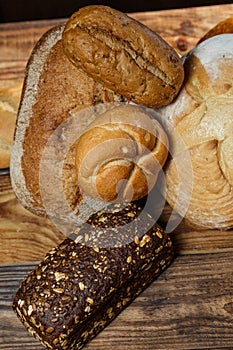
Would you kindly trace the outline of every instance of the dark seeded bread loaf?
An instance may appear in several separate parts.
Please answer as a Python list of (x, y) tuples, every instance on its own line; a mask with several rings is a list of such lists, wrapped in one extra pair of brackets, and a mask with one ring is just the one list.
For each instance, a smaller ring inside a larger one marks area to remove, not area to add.
[(80, 349), (106, 326), (142, 291), (171, 263), (173, 256), (172, 244), (169, 238), (138, 203), (133, 202), (124, 207), (117, 204), (111, 206), (110, 211), (106, 213), (100, 212), (95, 214), (84, 224), (76, 235), (63, 241), (60, 245), (49, 252), (45, 258), (22, 282), (13, 302), (13, 308), (24, 325), (34, 336), (50, 349)]

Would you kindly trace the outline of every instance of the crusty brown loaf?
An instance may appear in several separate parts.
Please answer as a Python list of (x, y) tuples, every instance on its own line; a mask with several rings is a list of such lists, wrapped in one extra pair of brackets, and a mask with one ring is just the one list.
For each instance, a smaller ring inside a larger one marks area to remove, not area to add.
[[(102, 102), (124, 101), (123, 97), (109, 90), (89, 77), (81, 70), (76, 68), (68, 59), (63, 51), (61, 43), (61, 37), (64, 27), (60, 26), (53, 28), (43, 35), (35, 47), (28, 62), (26, 72), (20, 108), (18, 115), (15, 139), (12, 152), (11, 169), (11, 177), (14, 190), (21, 203), (28, 209), (39, 215), (45, 215), (45, 209), (42, 202), (40, 190), (40, 162), (46, 143), (58, 126), (71, 117), (82, 108)], [(65, 192), (67, 189), (67, 199), (71, 205), (80, 200), (80, 196), (76, 187), (74, 178), (75, 170), (75, 166), (74, 157), (67, 155), (67, 160), (64, 166), (65, 188)], [(90, 123), (87, 117), (86, 124)]]
[(218, 23), (217, 24), (217, 25), (212, 28), (199, 40), (198, 44), (207, 39), (214, 36), (222, 34), (233, 33), (233, 17), (229, 17)]
[(169, 104), (177, 94), (180, 89), (184, 76), (183, 68), (181, 60), (173, 48), (168, 45), (161, 37), (142, 24), (123, 13), (108, 7), (104, 6), (93, 5), (82, 8), (71, 16), (66, 25), (63, 35), (63, 45), (68, 57), (78, 67), (84, 70), (97, 81), (101, 83), (105, 86), (119, 93), (135, 103), (154, 108)]
[[(233, 34), (223, 34), (206, 40), (200, 44), (186, 56), (184, 65), (186, 78), (183, 89), (174, 103), (167, 107), (161, 109), (161, 119), (168, 133), (173, 157), (167, 164), (165, 172), (167, 187), (167, 201), (182, 215), (187, 210), (185, 217), (192, 223), (199, 227), (226, 229), (233, 227), (233, 102)], [(178, 169), (187, 158), (185, 150), (189, 152), (188, 156), (192, 167), (186, 167), (181, 175)], [(180, 180), (182, 175), (182, 185)]]
[(19, 104), (22, 87), (22, 84), (19, 83), (0, 90), (0, 169), (8, 168), (10, 164), (10, 158), (12, 145), (13, 141), (16, 122), (16, 118)]
[[(45, 189), (46, 199), (42, 196), (41, 185), (43, 177), (47, 177), (47, 168), (42, 166), (47, 162), (50, 169), (54, 169), (53, 175), (49, 181), (50, 186), (54, 191), (50, 197), (54, 197), (56, 190), (58, 195), (53, 202), (57, 203), (57, 207), (63, 208), (64, 201), (80, 215), (80, 206), (83, 202), (84, 213), (86, 202), (77, 184), (77, 175), (75, 169), (76, 139), (71, 145), (62, 161), (53, 163), (50, 158), (42, 161), (48, 147), (48, 142), (54, 134), (57, 142), (53, 152), (66, 147), (67, 136), (63, 131), (63, 126), (66, 121), (75, 118), (79, 118), (80, 111), (90, 106), (95, 106), (102, 102), (120, 103), (128, 101), (122, 95), (111, 90), (95, 80), (83, 71), (72, 64), (64, 52), (62, 42), (62, 34), (65, 26), (58, 26), (45, 33), (36, 45), (28, 62), (22, 97), (18, 117), (14, 144), (12, 153), (11, 170), (12, 185), (16, 194), (23, 206), (38, 215), (45, 215), (49, 212), (56, 212), (55, 208), (49, 204), (49, 209), (45, 207), (49, 199)], [(98, 115), (98, 108), (85, 112), (86, 116), (82, 118), (80, 130), (83, 131)], [(62, 189), (60, 190), (55, 183), (58, 173), (55, 173), (55, 166), (59, 164), (62, 168)], [(183, 71), (183, 67), (180, 67), (180, 60), (175, 60), (170, 68)], [(145, 178), (138, 172), (145, 187), (146, 183)], [(64, 192), (65, 197), (59, 197), (60, 192)], [(169, 54), (171, 49), (164, 44)], [(73, 132), (79, 133), (76, 125)], [(141, 26), (138, 23), (135, 29)], [(150, 30), (146, 37), (151, 35)], [(179, 68), (174, 68), (177, 64)], [(137, 180), (134, 184), (136, 188)]]
[[(99, 212), (92, 216), (79, 232), (76, 241), (68, 238), (48, 253), (44, 260), (29, 274), (21, 284), (14, 299), (13, 308), (22, 322), (29, 331), (48, 348), (60, 350), (76, 350), (80, 349), (106, 326), (141, 292), (170, 264), (173, 258), (173, 250), (172, 243), (169, 237), (137, 203), (131, 203), (126, 206), (113, 205), (108, 213)], [(93, 237), (94, 246), (77, 242), (79, 237)], [(107, 243), (111, 243), (112, 237), (116, 244), (99, 245), (95, 238), (99, 236)]]
[(165, 132), (161, 126), (154, 118), (152, 111), (141, 107), (127, 104), (110, 109), (93, 121), (79, 139), (77, 143), (76, 154), (76, 168), (79, 187), (85, 194), (106, 201), (123, 200), (125, 201), (136, 200), (146, 196), (153, 187), (157, 179), (159, 172), (167, 159), (168, 151), (168, 140)]

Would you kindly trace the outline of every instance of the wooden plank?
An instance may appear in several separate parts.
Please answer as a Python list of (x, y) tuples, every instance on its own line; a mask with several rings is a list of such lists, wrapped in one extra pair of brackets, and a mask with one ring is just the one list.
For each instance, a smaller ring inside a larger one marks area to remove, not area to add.
[[(210, 253), (229, 252), (233, 252), (233, 230), (217, 230), (203, 229), (197, 228), (189, 223), (184, 219), (183, 219), (171, 234), (170, 233), (176, 253), (180, 255), (187, 254), (203, 254)], [(160, 223), (162, 227), (166, 227), (168, 220), (172, 220), (177, 222), (177, 218), (175, 214), (173, 214), (171, 207), (167, 204), (164, 209), (161, 215), (160, 219)], [(181, 220), (178, 218), (178, 222)]]
[[(0, 259), (0, 263), (9, 263), (33, 261), (38, 261), (42, 259), (48, 250), (55, 246), (65, 238), (65, 235), (61, 232), (48, 220), (32, 214), (21, 206), (14, 194), (11, 185), (9, 175), (0, 176), (0, 246), (1, 250)], [(210, 230), (197, 231), (195, 228), (189, 227), (184, 220), (171, 235), (175, 248), (177, 254), (199, 254), (225, 252), (233, 252), (233, 230), (226, 231)], [(171, 214), (171, 208), (167, 205), (164, 210), (161, 223), (164, 228)]]
[(35, 44), (43, 34), (53, 26), (64, 22), (64, 20), (50, 20), (48, 21), (42, 21), (22, 22), (8, 23), (0, 24), (0, 88), (7, 87), (23, 81), (26, 64), (30, 54)]
[[(185, 53), (195, 46), (200, 37), (221, 20), (229, 16), (233, 15), (233, 4), (228, 4), (224, 5), (218, 5), (206, 7), (198, 7), (173, 10), (166, 10), (153, 12), (135, 13), (129, 15), (140, 21), (158, 33), (183, 55)], [(8, 86), (23, 79), (26, 63), (30, 53), (36, 42), (42, 34), (53, 26), (65, 23), (66, 19), (60, 19), (58, 20), (48, 20), (25, 22), (5, 23), (0, 25), (0, 88)]]
[[(233, 272), (232, 268), (233, 258), (233, 230), (226, 231), (208, 230), (199, 231), (190, 226), (183, 220), (172, 235), (177, 258), (168, 270), (133, 302), (119, 317), (85, 348), (90, 349), (125, 349), (149, 350), (160, 349), (171, 350), (176, 349), (209, 350), (232, 349), (233, 339)], [(1, 175), (0, 180), (0, 350), (25, 349), (44, 349), (41, 345), (31, 337), (15, 316), (11, 308), (12, 299), (19, 283), (50, 248), (58, 244), (65, 237), (49, 221), (31, 214), (20, 205), (12, 190), (9, 175)], [(233, 4), (205, 7), (130, 14), (157, 32), (182, 54), (191, 49), (203, 34), (221, 20), (233, 14)], [(23, 80), (26, 63), (33, 46), (43, 33), (53, 26), (64, 23), (66, 19), (0, 24), (0, 88), (14, 84)], [(165, 224), (172, 210), (166, 206), (160, 221)]]
[[(50, 248), (58, 243), (64, 236), (60, 233), (47, 221), (31, 214), (21, 207), (14, 196), (10, 184), (9, 177), (4, 177), (0, 176), (0, 228), (1, 250), (0, 262), (4, 263), (20, 261), (33, 261), (42, 259), (44, 255)], [(156, 31), (166, 39), (172, 41), (172, 44), (178, 49), (177, 40), (188, 40), (188, 45), (183, 45), (184, 52), (194, 46), (196, 42), (203, 34), (220, 20), (230, 15), (233, 11), (233, 4), (231, 5), (223, 5), (208, 7), (182, 9), (178, 10), (169, 10), (154, 12), (136, 13), (131, 15)], [(24, 71), (27, 59), (35, 43), (43, 33), (53, 26), (64, 23), (65, 19), (59, 20), (51, 20), (28, 22), (0, 24), (0, 85), (9, 85), (23, 79)], [(232, 231), (227, 232), (199, 231), (189, 227), (183, 221), (174, 234), (174, 243), (179, 254), (187, 254), (224, 251), (232, 251)], [(167, 214), (165, 211), (165, 221)], [(30, 241), (30, 245), (26, 244)]]
[(197, 42), (206, 32), (220, 21), (228, 17), (233, 16), (233, 4), (229, 4), (227, 5), (221, 5), (197, 7), (173, 10), (168, 10), (153, 12), (143, 12), (135, 14), (134, 17), (138, 20), (144, 23), (153, 30), (157, 32), (176, 49), (182, 54), (185, 53), (195, 46)]
[(11, 185), (9, 175), (0, 176), (0, 252), (1, 250), (0, 259), (0, 263), (9, 263), (29, 261), (37, 261), (43, 259), (46, 252), (63, 240), (66, 237), (54, 227), (49, 220), (37, 216), (30, 213), (30, 212), (23, 208), (14, 195)]
[[(87, 345), (85, 349), (96, 350), (110, 349), (121, 350), (128, 349), (146, 350), (163, 349), (167, 350), (178, 349), (188, 349), (197, 350), (206, 349), (210, 350), (225, 349), (232, 349), (233, 339), (232, 325), (233, 321), (233, 301), (232, 297), (233, 283), (233, 253), (218, 253), (216, 262), (216, 254), (184, 256), (177, 257), (173, 264), (102, 332), (91, 342)], [(0, 349), (9, 350), (21, 349), (23, 343), (23, 348), (28, 350), (43, 349), (41, 345), (33, 339), (15, 316), (11, 308), (12, 299), (20, 281), (35, 265), (16, 265), (14, 266), (0, 266), (0, 306), (1, 310), (0, 317)]]

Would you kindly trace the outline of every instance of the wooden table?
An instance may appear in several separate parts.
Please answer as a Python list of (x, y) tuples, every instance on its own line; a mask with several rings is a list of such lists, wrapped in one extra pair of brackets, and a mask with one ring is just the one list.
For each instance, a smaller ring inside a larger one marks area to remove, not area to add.
[[(167, 350), (202, 349), (233, 349), (233, 231), (199, 231), (192, 229), (183, 221), (177, 229), (171, 234), (176, 251), (176, 258), (173, 264), (114, 321), (86, 347), (87, 349), (146, 350), (163, 349)], [(11, 308), (12, 299), (19, 283), (52, 246), (57, 245), (64, 237), (52, 225), (48, 220), (39, 218), (29, 213), (18, 203), (12, 190), (9, 175), (1, 175), (0, 180), (0, 349), (8, 350), (23, 349), (27, 350), (44, 349), (41, 345), (31, 337), (18, 320)], [(182, 54), (194, 47), (200, 37), (219, 21), (233, 14), (233, 4), (216, 6), (131, 14), (160, 34)], [(66, 20), (56, 20), (2, 24), (0, 26), (0, 88), (22, 81), (26, 62), (33, 46), (39, 37), (52, 26)], [(169, 215), (169, 208), (166, 209), (162, 217)]]

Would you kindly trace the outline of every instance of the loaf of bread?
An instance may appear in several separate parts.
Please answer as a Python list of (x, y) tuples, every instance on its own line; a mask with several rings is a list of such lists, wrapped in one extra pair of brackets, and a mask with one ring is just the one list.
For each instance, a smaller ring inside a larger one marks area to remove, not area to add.
[[(11, 179), (13, 188), (18, 198), (24, 207), (38, 215), (46, 215), (45, 210), (41, 196), (40, 187), (40, 168), (41, 160), (44, 150), (49, 139), (60, 125), (75, 115), (82, 109), (103, 103), (126, 101), (123, 97), (104, 87), (94, 80), (81, 70), (76, 68), (69, 60), (64, 53), (61, 43), (61, 38), (64, 26), (57, 26), (45, 33), (36, 45), (28, 61), (18, 117), (14, 142), (12, 150), (11, 165)], [(74, 149), (71, 149), (70, 153), (67, 157), (64, 166), (64, 189), (69, 205), (74, 206), (78, 204), (81, 199), (81, 195), (77, 187), (75, 175), (75, 156), (73, 156)], [(91, 122), (93, 117), (93, 110), (82, 121), (83, 128)], [(61, 142), (62, 137), (57, 136)]]
[(111, 205), (107, 212), (98, 212), (87, 221), (76, 235), (63, 241), (60, 245), (50, 251), (45, 258), (25, 279), (21, 284), (14, 299), (13, 308), (22, 322), (32, 335), (50, 349), (65, 349), (69, 350), (80, 349), (106, 326), (170, 264), (173, 258), (173, 250), (171, 240), (159, 226), (155, 224), (151, 217), (139, 203), (130, 203), (125, 206), (117, 204)]
[(222, 34), (233, 33), (233, 17), (230, 17), (223, 20), (218, 23), (205, 34), (198, 42), (198, 44), (207, 39), (214, 36)]
[(90, 196), (107, 202), (116, 200), (125, 201), (137, 200), (147, 195), (155, 184), (159, 173), (167, 158), (168, 152), (168, 141), (166, 133), (154, 117), (152, 111), (138, 106), (134, 106), (127, 104), (122, 105), (108, 110), (93, 121), (78, 140), (76, 151), (76, 167), (78, 184), (82, 192)]
[(184, 58), (185, 76), (185, 83), (177, 99), (171, 105), (160, 109), (161, 121), (168, 133), (172, 157), (167, 164), (165, 171), (167, 190), (167, 199), (170, 204), (180, 215), (184, 215), (189, 222), (200, 228), (227, 229), (233, 227), (233, 105), (233, 34), (222, 34), (211, 38), (204, 41), (195, 48)]
[(82, 69), (100, 83), (124, 96), (129, 100), (141, 105), (153, 108), (163, 106), (168, 104), (173, 100), (180, 90), (184, 76), (182, 61), (174, 49), (157, 34), (139, 22), (117, 10), (104, 6), (96, 5), (84, 7), (72, 15), (66, 25), (63, 35), (63, 45), (69, 59), (78, 67)]
[(19, 104), (22, 87), (22, 83), (18, 83), (6, 88), (0, 89), (0, 169), (9, 168), (10, 164), (11, 149), (13, 141), (16, 122), (16, 118)]
[[(70, 24), (67, 24), (64, 36), (64, 26), (58, 26), (45, 33), (36, 45), (27, 64), (26, 74), (16, 128), (15, 137), (11, 158), (11, 177), (13, 189), (22, 205), (29, 210), (38, 215), (66, 215), (67, 210), (75, 211), (77, 218), (86, 212), (85, 219), (90, 215), (89, 205), (83, 195), (87, 189), (83, 180), (85, 176), (78, 177), (80, 161), (88, 148), (88, 143), (77, 150), (77, 140), (84, 134), (89, 125), (104, 112), (122, 103), (129, 104), (128, 98), (131, 93), (123, 96), (114, 83), (113, 91), (84, 69), (73, 64), (67, 56), (69, 52), (66, 47), (66, 36), (69, 32)], [(95, 23), (96, 17), (100, 10), (107, 11), (106, 20), (109, 26), (111, 17), (119, 25), (113, 28), (120, 32), (123, 19), (127, 24), (124, 35), (128, 32), (131, 41), (136, 38), (136, 34), (132, 34), (133, 29), (143, 39), (142, 48), (135, 46), (134, 50), (146, 55), (142, 60), (146, 60), (148, 55), (154, 59), (150, 62), (148, 57), (147, 69), (140, 67), (140, 79), (145, 79), (145, 84), (150, 87), (150, 81), (154, 81), (149, 90), (142, 88), (146, 92), (138, 102), (143, 102), (144, 97), (156, 95), (159, 90), (165, 104), (173, 98), (178, 91), (183, 79), (183, 67), (180, 59), (167, 44), (148, 29), (123, 14), (108, 8), (91, 6), (82, 11), (87, 11)], [(124, 192), (124, 199), (137, 199), (147, 194), (154, 184), (156, 180), (159, 168), (163, 166), (167, 156), (167, 141), (166, 136), (160, 125), (154, 121), (151, 132), (155, 135), (154, 146), (146, 141), (140, 142), (151, 154), (139, 160), (140, 152), (135, 154), (131, 163), (124, 159), (123, 166), (111, 163), (111, 168), (106, 165), (102, 168), (95, 185), (101, 190), (100, 198), (110, 201), (115, 199), (120, 187), (130, 176), (131, 180)], [(168, 79), (170, 83), (165, 83), (163, 79), (150, 72), (151, 63), (155, 64), (155, 58), (164, 79)], [(135, 105), (130, 107), (131, 120), (135, 117), (135, 113), (140, 110)], [(67, 150), (62, 159), (57, 159), (57, 153), (65, 149)], [(132, 163), (139, 162), (144, 168), (143, 172)], [(129, 63), (125, 62), (124, 68), (135, 64), (131, 57)], [(43, 179), (48, 177), (49, 187), (44, 188)], [(88, 186), (87, 196), (93, 194), (93, 186)], [(98, 203), (92, 202), (91, 207), (98, 208)], [(122, 75), (122, 81), (127, 81), (127, 76)], [(59, 185), (57, 183), (58, 173), (61, 178)], [(78, 182), (81, 178), (80, 183), (84, 191), (80, 190)], [(136, 77), (136, 72), (132, 71), (131, 77)], [(125, 137), (134, 140), (135, 135)], [(54, 204), (60, 209), (58, 214)], [(110, 134), (116, 138), (115, 131)], [(115, 73), (120, 74), (115, 66)], [(54, 140), (54, 148), (50, 147)], [(126, 52), (121, 47), (120, 52)], [(149, 118), (147, 112), (144, 118)], [(132, 81), (133, 87), (137, 85)], [(87, 43), (88, 48), (92, 43)], [(85, 152), (81, 153), (84, 146)]]

